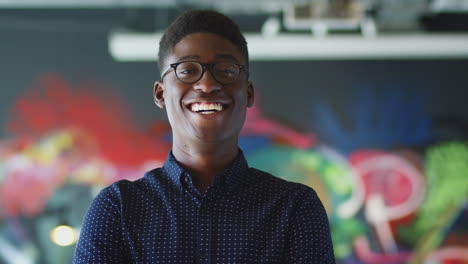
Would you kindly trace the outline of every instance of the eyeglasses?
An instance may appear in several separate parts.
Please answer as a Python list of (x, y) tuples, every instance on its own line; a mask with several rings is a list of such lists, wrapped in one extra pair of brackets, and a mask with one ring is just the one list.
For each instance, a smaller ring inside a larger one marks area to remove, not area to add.
[(209, 69), (214, 79), (221, 84), (228, 84), (233, 83), (239, 79), (240, 73), (242, 69), (246, 69), (247, 68), (243, 65), (230, 62), (223, 62), (211, 64), (204, 64), (194, 61), (183, 61), (177, 63), (169, 64), (171, 65), (162, 72), (161, 77), (162, 79), (170, 71), (168, 70), (174, 69), (175, 74), (178, 80), (184, 83), (188, 84), (192, 84), (197, 82), (201, 79), (207, 68)]

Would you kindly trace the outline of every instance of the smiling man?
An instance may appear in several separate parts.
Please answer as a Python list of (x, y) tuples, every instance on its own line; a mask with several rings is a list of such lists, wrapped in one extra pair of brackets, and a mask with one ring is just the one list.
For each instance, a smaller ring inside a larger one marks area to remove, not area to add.
[(162, 70), (161, 80), (156, 82), (154, 88), (154, 100), (157, 106), (166, 110), (173, 134), (173, 146), (163, 167), (150, 171), (141, 179), (134, 182), (120, 181), (101, 191), (87, 211), (73, 263), (255, 263), (313, 263), (322, 264), (335, 263), (326, 213), (314, 190), (302, 184), (288, 182), (261, 171), (249, 167), (238, 145), (238, 138), (246, 116), (246, 110), (254, 103), (254, 88), (249, 78), (247, 44), (237, 25), (224, 15), (211, 11), (190, 11), (180, 16), (169, 26), (160, 43), (159, 65)]

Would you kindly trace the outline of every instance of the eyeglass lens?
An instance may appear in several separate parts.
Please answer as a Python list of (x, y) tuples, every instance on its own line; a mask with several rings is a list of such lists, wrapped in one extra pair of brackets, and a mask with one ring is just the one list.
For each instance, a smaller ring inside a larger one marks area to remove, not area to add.
[[(233, 63), (227, 62), (220, 63), (214, 64), (211, 70), (211, 73), (216, 80), (217, 81), (223, 84), (226, 84), (234, 82), (238, 79), (240, 71), (239, 66)], [(175, 70), (176, 75), (179, 80), (186, 83), (194, 83), (201, 79), (203, 74), (203, 67), (200, 63), (194, 62), (183, 62), (178, 64)]]

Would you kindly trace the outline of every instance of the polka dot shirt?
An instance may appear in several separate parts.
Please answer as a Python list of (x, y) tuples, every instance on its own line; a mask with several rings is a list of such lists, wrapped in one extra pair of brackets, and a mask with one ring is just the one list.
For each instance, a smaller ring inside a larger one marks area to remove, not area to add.
[(214, 183), (203, 194), (193, 185), (191, 175), (181, 167), (171, 153), (162, 167), (149, 172), (141, 179), (134, 182), (120, 181), (102, 190), (92, 203), (87, 211), (74, 257), (74, 263), (197, 263), (201, 264), (248, 263), (293, 263), (322, 264), (335, 263), (327, 216), (321, 202), (313, 189), (301, 184), (288, 182), (261, 171), (249, 167), (241, 151), (232, 165), (214, 179)]

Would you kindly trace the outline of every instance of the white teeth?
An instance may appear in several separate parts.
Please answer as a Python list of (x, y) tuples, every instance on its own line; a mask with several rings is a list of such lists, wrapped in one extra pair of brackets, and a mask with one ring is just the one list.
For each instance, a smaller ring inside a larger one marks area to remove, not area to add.
[[(220, 111), (223, 109), (223, 105), (219, 103), (202, 103), (204, 104), (199, 103), (195, 103), (191, 105), (191, 111), (196, 112), (202, 111), (201, 113), (207, 114), (211, 112), (212, 111)], [(205, 112), (205, 111), (209, 111), (210, 112)]]

